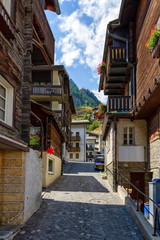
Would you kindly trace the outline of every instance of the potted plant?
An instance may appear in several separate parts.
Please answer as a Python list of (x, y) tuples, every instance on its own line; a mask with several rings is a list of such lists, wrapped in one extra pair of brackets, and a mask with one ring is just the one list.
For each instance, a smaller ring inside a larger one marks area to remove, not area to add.
[(153, 58), (154, 57), (160, 57), (160, 27), (159, 25), (153, 28), (155, 29), (152, 29), (149, 37), (149, 38), (146, 43), (145, 46), (146, 47), (150, 50), (151, 50)]
[(103, 60), (102, 63), (99, 64), (97, 68), (98, 75), (102, 75), (101, 76), (105, 74), (106, 70), (106, 64)]

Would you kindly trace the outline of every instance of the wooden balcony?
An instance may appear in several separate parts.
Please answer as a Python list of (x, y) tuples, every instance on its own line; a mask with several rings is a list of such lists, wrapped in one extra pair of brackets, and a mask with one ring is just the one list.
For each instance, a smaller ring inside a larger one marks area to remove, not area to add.
[(125, 65), (127, 61), (126, 60), (126, 48), (116, 47), (109, 47), (110, 51), (109, 50), (110, 58), (110, 65), (114, 64), (119, 65), (117, 64), (122, 65), (124, 66)]
[(69, 152), (80, 152), (80, 147), (70, 147)]
[(15, 38), (16, 28), (13, 22), (8, 13), (3, 5), (1, 1), (0, 2), (0, 30), (4, 36), (8, 39), (13, 39)]
[(58, 85), (52, 85), (48, 86), (44, 85), (32, 85), (32, 91), (31, 95), (45, 95), (49, 96), (47, 95), (52, 96), (61, 96), (62, 94), (62, 86)]
[(34, 38), (33, 40), (34, 46), (32, 59), (34, 64), (37, 65), (46, 64), (50, 65), (54, 63), (54, 50), (55, 40), (53, 35), (46, 17), (44, 11), (42, 4), (41, 5), (40, 1), (33, 1), (33, 28)]
[(104, 77), (104, 91), (105, 95), (123, 95), (127, 84), (128, 84), (130, 77), (130, 70), (128, 65), (127, 60), (126, 48), (118, 47), (109, 47), (109, 49), (107, 59), (107, 71), (105, 76)]
[(109, 96), (108, 98), (107, 109), (107, 113), (113, 112), (118, 113), (130, 113), (132, 108), (131, 99), (131, 97), (129, 96)]
[(71, 141), (80, 141), (80, 139), (81, 141), (80, 136), (71, 136)]

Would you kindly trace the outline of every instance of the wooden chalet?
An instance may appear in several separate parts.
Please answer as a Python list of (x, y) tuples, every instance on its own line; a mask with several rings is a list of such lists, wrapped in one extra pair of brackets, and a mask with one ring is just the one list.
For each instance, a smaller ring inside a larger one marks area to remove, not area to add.
[[(0, 170), (1, 174), (0, 179), (0, 221), (1, 225), (13, 225), (22, 224), (39, 208), (41, 201), (41, 191), (42, 187), (41, 178), (41, 174), (42, 162), (36, 152), (29, 148), (30, 130), (30, 123), (31, 105), (30, 100), (32, 76), (32, 66), (44, 64), (50, 65), (54, 63), (54, 38), (52, 34), (44, 12), (45, 8), (60, 14), (59, 4), (57, 0), (38, 0), (34, 1), (30, 0), (21, 1), (11, 0), (0, 0)], [(32, 188), (29, 186), (35, 186)]]
[(153, 177), (159, 177), (158, 172), (160, 165), (158, 154), (159, 138), (158, 132), (159, 127), (160, 85), (159, 86), (160, 72), (159, 62), (160, 52), (160, 45), (159, 40), (152, 52), (147, 49), (145, 45), (149, 37), (151, 31), (155, 26), (159, 24), (160, 10), (160, 2), (152, 0), (145, 1), (133, 0), (122, 0), (119, 16), (119, 18), (109, 23), (107, 28), (103, 59), (106, 64), (106, 69), (105, 74), (100, 77), (99, 90), (103, 90), (105, 95), (108, 95), (107, 110), (105, 117), (103, 128), (103, 140), (105, 141), (106, 165), (106, 169), (108, 172), (108, 178), (114, 190), (117, 191), (117, 185), (120, 180), (122, 175), (128, 178), (134, 184), (143, 191), (147, 193), (148, 182)]
[[(43, 187), (46, 187), (50, 184), (61, 174), (62, 170), (62, 157), (64, 154), (65, 148), (69, 149), (71, 138), (71, 116), (75, 113), (75, 109), (73, 99), (70, 93), (69, 80), (69, 76), (63, 65), (54, 65), (50, 66), (45, 65), (33, 67), (32, 78), (32, 83), (31, 96), (32, 100), (42, 106), (54, 115), (54, 119), (56, 119), (56, 123), (58, 120), (59, 128), (58, 126), (59, 132), (55, 133), (57, 127), (53, 121), (51, 128), (49, 122), (45, 121), (45, 129), (47, 129), (47, 133), (44, 134), (48, 136), (47, 137), (43, 153), (46, 153), (47, 148), (52, 147), (57, 151), (57, 155), (54, 154), (54, 158), (47, 154), (43, 154), (44, 170), (44, 176)], [(49, 171), (45, 169), (49, 169), (48, 168), (52, 158), (54, 171)], [(35, 106), (32, 112), (37, 115), (38, 113)], [(63, 139), (61, 136), (63, 132)], [(43, 112), (44, 115), (44, 109)], [(57, 158), (57, 160), (54, 159)]]

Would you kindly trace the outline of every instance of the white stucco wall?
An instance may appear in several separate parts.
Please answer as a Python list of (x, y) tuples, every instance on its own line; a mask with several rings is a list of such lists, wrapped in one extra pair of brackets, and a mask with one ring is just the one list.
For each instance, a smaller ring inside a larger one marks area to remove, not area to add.
[(53, 71), (53, 77), (52, 81), (53, 85), (60, 85), (60, 80), (58, 75), (58, 71)]
[(52, 101), (51, 105), (52, 103), (51, 109), (54, 110), (62, 110), (62, 105), (61, 103), (60, 105), (58, 101)]
[[(47, 154), (45, 151), (43, 154), (43, 187), (47, 187), (48, 186), (56, 180), (61, 174), (62, 163), (60, 158), (59, 158), (53, 154)], [(53, 172), (49, 172), (48, 169), (49, 158), (50, 159), (54, 160), (53, 161)]]
[[(119, 147), (122, 146), (123, 146), (124, 127), (134, 127), (135, 129), (135, 146), (139, 146), (143, 147), (144, 152), (143, 152), (142, 156), (143, 154), (144, 161), (146, 161), (146, 157), (147, 141), (147, 128), (146, 121), (142, 120), (136, 120), (132, 121), (129, 119), (119, 119), (119, 121), (117, 121), (117, 158), (119, 155)], [(112, 162), (113, 158), (114, 145), (113, 140), (113, 123), (112, 121), (105, 143), (105, 164), (107, 165)], [(132, 161), (132, 157), (131, 159), (128, 159), (128, 161)], [(142, 159), (142, 157), (138, 158), (141, 159)], [(142, 147), (141, 150), (142, 152)]]
[[(136, 120), (132, 121), (128, 119), (120, 119), (117, 123), (117, 151), (119, 151), (119, 146), (123, 146), (123, 140), (124, 128), (127, 127), (134, 127), (135, 129), (135, 146), (139, 146), (143, 147), (144, 153), (143, 151), (144, 157), (144, 161), (146, 161), (146, 157), (147, 141), (147, 125), (145, 120)], [(141, 150), (142, 152), (142, 149)], [(132, 157), (131, 158), (132, 160)]]
[(35, 212), (39, 209), (41, 202), (42, 182), (42, 159), (39, 158), (37, 154), (37, 153), (38, 152), (31, 149), (30, 150), (26, 155), (26, 164), (25, 183), (25, 195), (24, 214), (24, 220), (27, 221), (33, 214)]

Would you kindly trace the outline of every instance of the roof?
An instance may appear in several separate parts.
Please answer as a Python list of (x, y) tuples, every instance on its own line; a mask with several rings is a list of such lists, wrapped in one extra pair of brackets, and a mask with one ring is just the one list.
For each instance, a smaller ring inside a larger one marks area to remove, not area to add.
[(60, 15), (61, 13), (59, 5), (58, 0), (45, 0), (46, 2), (45, 10), (46, 9), (48, 9), (49, 10), (57, 13), (57, 15)]
[(35, 113), (37, 116), (37, 110), (39, 114), (41, 110), (44, 114), (51, 116), (54, 121), (55, 126), (56, 124), (57, 129), (63, 138), (65, 139), (65, 135), (64, 131), (63, 131), (60, 123), (58, 119), (57, 118), (56, 113), (52, 110), (51, 110), (40, 104), (32, 100), (31, 99), (32, 112), (33, 110), (33, 113), (36, 108), (36, 113)]
[(90, 121), (86, 120), (72, 120), (72, 125), (77, 124), (84, 124), (85, 125), (90, 123)]
[(68, 78), (69, 78), (68, 72), (67, 71), (64, 66), (65, 65), (50, 65), (52, 66), (44, 65), (38, 65), (40, 66), (33, 67), (33, 71), (47, 71), (51, 70), (56, 71), (63, 71)]

